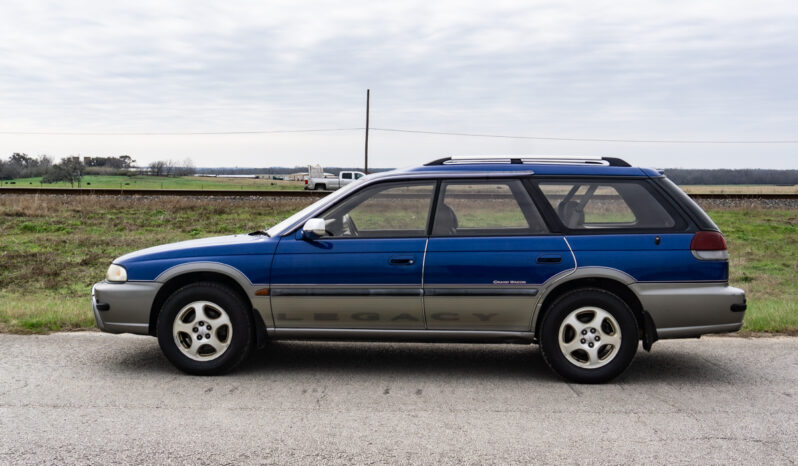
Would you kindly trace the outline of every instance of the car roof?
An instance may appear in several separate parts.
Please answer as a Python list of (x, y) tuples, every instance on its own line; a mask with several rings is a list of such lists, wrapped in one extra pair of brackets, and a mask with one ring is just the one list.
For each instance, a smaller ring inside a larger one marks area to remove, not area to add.
[(437, 176), (471, 177), (483, 174), (489, 176), (511, 175), (515, 176), (534, 175), (607, 176), (658, 177), (663, 175), (660, 171), (647, 168), (633, 167), (621, 159), (605, 157), (541, 156), (454, 156), (436, 160), (421, 166), (391, 171), (381, 175), (393, 177), (404, 176), (416, 177)]

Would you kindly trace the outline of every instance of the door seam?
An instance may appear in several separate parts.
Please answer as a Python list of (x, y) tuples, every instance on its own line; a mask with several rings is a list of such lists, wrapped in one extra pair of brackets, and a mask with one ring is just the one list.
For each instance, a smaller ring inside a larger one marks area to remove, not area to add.
[(428, 330), (427, 316), (426, 312), (425, 301), (425, 291), (424, 293), (425, 285), (425, 267), (427, 251), (429, 240), (429, 236), (426, 239), (424, 251), (422, 259), (421, 287), (422, 291), (421, 298), (423, 321), (424, 319), (424, 329)]

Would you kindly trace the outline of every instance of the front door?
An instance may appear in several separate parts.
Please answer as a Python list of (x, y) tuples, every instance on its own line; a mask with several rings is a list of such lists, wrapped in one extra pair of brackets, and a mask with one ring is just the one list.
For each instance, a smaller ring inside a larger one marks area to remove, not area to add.
[(272, 309), (276, 328), (402, 329), (424, 329), (422, 273), (428, 221), (435, 185), (432, 181), (418, 182), (385, 182), (362, 189), (332, 207), (320, 216), (325, 220), (328, 235), (313, 240), (303, 239), (301, 233), (281, 238), (272, 267), (271, 294)]

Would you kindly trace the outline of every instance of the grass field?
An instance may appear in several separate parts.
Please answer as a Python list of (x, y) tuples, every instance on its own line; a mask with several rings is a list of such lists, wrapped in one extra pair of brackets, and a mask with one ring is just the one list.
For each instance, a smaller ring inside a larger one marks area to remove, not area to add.
[[(252, 231), (272, 225), (304, 206), (306, 201), (286, 200), (151, 198), (136, 199), (16, 195), (0, 195), (0, 330), (27, 333), (91, 328), (95, 325), (89, 307), (90, 286), (101, 279), (112, 259), (127, 252), (154, 245), (199, 237)], [(798, 214), (795, 210), (750, 209), (746, 210), (717, 209), (708, 212), (725, 232), (731, 254), (731, 284), (747, 290), (749, 302), (744, 331), (798, 333)]]
[(679, 186), (688, 194), (798, 194), (798, 185), (788, 186), (766, 185), (683, 185)]
[[(143, 176), (121, 176), (89, 175), (82, 178), (82, 188), (135, 189), (161, 189), (220, 190), (296, 190), (305, 188), (301, 183), (264, 179), (197, 177), (189, 176), (185, 177)], [(70, 188), (71, 184), (67, 182), (61, 182), (42, 185), (40, 177), (1, 181), (0, 190), (4, 187), (29, 188)]]

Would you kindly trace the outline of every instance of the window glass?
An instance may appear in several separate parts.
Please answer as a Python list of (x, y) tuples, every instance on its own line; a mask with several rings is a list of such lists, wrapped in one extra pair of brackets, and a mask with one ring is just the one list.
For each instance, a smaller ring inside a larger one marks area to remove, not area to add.
[(361, 178), (365, 175), (361, 173), (355, 173), (355, 178), (356, 180)]
[(342, 173), (341, 178), (344, 179), (352, 179), (352, 173)]
[(404, 237), (425, 236), (429, 214), (435, 186), (434, 182), (424, 182), (420, 183), (386, 183), (360, 191), (323, 215), (328, 233), (335, 237), (365, 237), (369, 238), (382, 237)]
[(437, 205), (433, 235), (452, 236), (520, 235), (546, 232), (545, 224), (520, 180), (505, 180), (485, 182), (443, 182), (440, 199)]
[(676, 221), (646, 188), (637, 182), (628, 181), (592, 183), (588, 181), (582, 182), (546, 182), (539, 182), (539, 187), (564, 224), (572, 229), (611, 228), (670, 228), (676, 226)]

